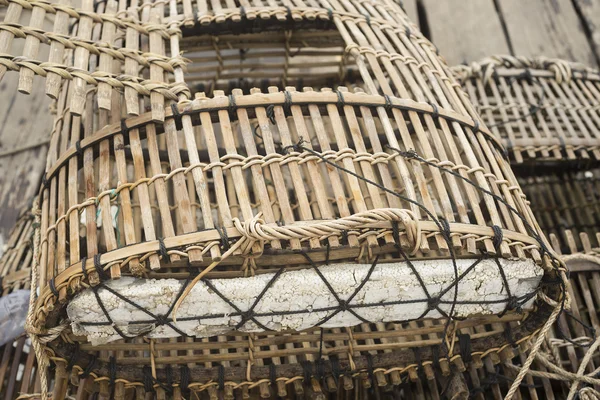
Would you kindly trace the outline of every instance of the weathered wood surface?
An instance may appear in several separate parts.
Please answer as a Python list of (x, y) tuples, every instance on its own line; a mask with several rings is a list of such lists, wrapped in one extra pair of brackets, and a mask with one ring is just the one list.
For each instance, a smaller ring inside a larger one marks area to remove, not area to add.
[(571, 1), (545, 0), (503, 0), (498, 2), (500, 10), (506, 22), (509, 37), (516, 55), (557, 57), (580, 62), (590, 65), (595, 65), (596, 61), (589, 42), (584, 32), (583, 25)]
[(417, 6), (418, 0), (403, 0), (402, 3), (401, 3), (406, 13), (411, 20), (418, 26), (419, 26), (418, 12)]
[(595, 56), (600, 64), (600, 0), (572, 0), (575, 8), (581, 16), (587, 36), (591, 44)]
[(598, 68), (597, 50), (600, 45), (600, 31), (595, 27), (600, 26), (600, 0), (474, 0), (446, 0), (441, 2), (433, 0), (420, 0), (424, 6), (430, 37), (450, 64), (475, 61), (492, 54), (509, 54), (533, 57), (538, 56), (557, 57), (580, 62)]
[(490, 54), (510, 54), (508, 43), (504, 34), (499, 16), (496, 11), (493, 0), (473, 0), (469, 1), (459, 0), (422, 0), (425, 7), (431, 39), (449, 64), (454, 65), (467, 61), (468, 62), (478, 60)]
[[(36, 77), (34, 81), (34, 88), (30, 96), (18, 92), (18, 75), (10, 73), (9, 78), (3, 80), (0, 84), (0, 254), (3, 245), (20, 212), (36, 193), (39, 187), (45, 164), (47, 147), (46, 142), (49, 136), (52, 125), (52, 118), (49, 111), (50, 100), (44, 93), (44, 86), (41, 79)], [(24, 41), (20, 40), (14, 45), (22, 45)]]

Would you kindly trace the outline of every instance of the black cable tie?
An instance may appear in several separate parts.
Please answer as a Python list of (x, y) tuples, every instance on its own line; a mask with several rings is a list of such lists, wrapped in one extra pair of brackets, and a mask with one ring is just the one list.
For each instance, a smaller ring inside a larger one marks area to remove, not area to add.
[(333, 17), (333, 12), (332, 8), (328, 8), (327, 10), (329, 21), (332, 21)]
[(276, 366), (276, 365), (272, 363), (269, 365), (270, 381), (272, 386), (275, 387), (277, 383)]
[(225, 386), (225, 367), (221, 364), (220, 363), (218, 370), (218, 384), (220, 389), (223, 390), (224, 390)]
[(198, 268), (192, 266), (188, 258), (188, 263), (187, 267), (188, 273), (189, 274), (188, 279), (191, 280), (196, 277), (199, 273)]
[(422, 380), (426, 380), (425, 374), (424, 371), (422, 358), (421, 353), (421, 348), (417, 347), (416, 346), (413, 350), (414, 355), (417, 365), (417, 372), (419, 376)]
[(412, 33), (410, 27), (407, 26), (405, 32), (406, 35), (409, 39)]
[(267, 116), (272, 124), (275, 125), (276, 123), (274, 111), (274, 105), (272, 104), (266, 108), (266, 112)]
[(287, 17), (288, 19), (292, 19), (292, 12), (290, 7), (286, 5), (285, 7), (287, 11)]
[(174, 380), (172, 366), (167, 364), (165, 368), (166, 386), (165, 390), (166, 389), (168, 393), (172, 393), (173, 391), (173, 386)]
[(177, 105), (174, 103), (172, 103), (171, 106), (172, 113), (173, 117), (179, 118), (181, 115), (181, 114), (178, 109)]
[(310, 381), (313, 375), (313, 366), (311, 362), (309, 361), (303, 361), (302, 364), (304, 381), (305, 385), (311, 384), (310, 383)]
[(42, 188), (45, 189), (47, 188), (49, 182), (48, 182), (47, 178), (47, 174), (45, 172), (42, 177)]
[(285, 90), (284, 93), (284, 102), (283, 107), (285, 115), (288, 116), (291, 114), (292, 98), (291, 94), (289, 91)]
[(116, 363), (116, 359), (114, 356), (110, 356), (109, 359), (109, 363), (108, 367), (109, 371), (109, 386), (111, 391), (111, 395), (110, 398), (114, 398), (114, 395), (116, 383), (117, 367)]
[(228, 96), (229, 100), (229, 115), (231, 120), (235, 119), (236, 116), (235, 113), (237, 110), (237, 105), (235, 99), (235, 97), (231, 94)]
[(431, 347), (432, 359), (432, 364), (435, 369), (439, 370), (440, 368), (440, 361), (439, 363), (440, 357), (440, 347), (439, 345), (435, 345)]
[(540, 110), (540, 106), (537, 104), (530, 104), (529, 109), (529, 114), (535, 117), (534, 113), (535, 114)]
[(501, 227), (497, 225), (493, 225), (492, 228), (494, 235), (492, 239), (493, 241), (493, 245), (497, 253), (501, 252), (500, 251), (500, 248), (502, 244), (503, 240), (503, 231)]
[(389, 95), (385, 94), (387, 95), (384, 95), (385, 101), (385, 108), (388, 112), (392, 110), (393, 106), (393, 104)]
[(430, 101), (426, 102), (431, 106), (433, 110), (432, 112), (432, 116), (437, 119), (439, 116), (438, 108), (436, 104)]
[(475, 134), (479, 132), (480, 130), (480, 124), (478, 120), (474, 120), (474, 124), (472, 129)]
[(120, 124), (121, 130), (121, 134), (126, 135), (128, 133), (129, 129), (126, 124), (126, 120), (124, 117), (122, 120), (121, 118)]
[(106, 280), (108, 277), (102, 266), (100, 259), (100, 254), (96, 254), (95, 256), (94, 254), (94, 267), (99, 277), (100, 281)]
[(372, 385), (375, 385), (374, 369), (373, 364), (373, 358), (371, 354), (369, 353), (366, 354), (367, 366), (368, 374), (370, 379), (372, 383)]
[(560, 143), (561, 149), (563, 152), (566, 151), (566, 145), (565, 141), (563, 137), (559, 135), (558, 138), (558, 139)]
[(338, 383), (340, 375), (341, 375), (341, 371), (339, 363), (339, 357), (335, 355), (331, 355), (330, 357), (329, 355), (330, 366), (331, 364), (332, 375), (336, 384)]
[(371, 26), (371, 18), (369, 14), (363, 13), (362, 15), (364, 16), (368, 26)]
[(181, 129), (181, 119), (182, 115), (179, 111), (177, 106), (176, 103), (172, 103), (171, 105), (172, 115), (176, 125), (177, 129)]
[(170, 264), (170, 259), (166, 246), (162, 237), (160, 237), (158, 238), (159, 246), (159, 253), (164, 262), (169, 262)]
[(499, 80), (499, 74), (497, 69), (495, 67), (492, 73), (492, 76), (494, 80), (495, 83), (496, 81), (496, 84)]
[(438, 219), (442, 228), (441, 233), (449, 244), (450, 240), (451, 242), (451, 232), (449, 222), (445, 219), (446, 218), (440, 217)]
[(154, 392), (153, 381), (154, 381), (151, 372), (151, 367), (147, 365), (142, 368), (143, 378), (143, 383), (146, 393), (153, 392)]
[(303, 150), (303, 145), (305, 141), (303, 137), (300, 137), (297, 143), (288, 146), (284, 146), (282, 149), (282, 153), (285, 155), (289, 154), (292, 150), (299, 153)]
[(337, 102), (337, 107), (339, 112), (343, 112), (343, 108), (346, 104), (345, 101), (343, 94), (340, 90), (337, 90), (335, 91), (338, 99)]
[(349, 234), (347, 230), (342, 230), (341, 233), (341, 241), (342, 245), (346, 245), (348, 244), (348, 240)]
[(53, 278), (49, 280), (48, 284), (51, 291), (54, 296), (57, 297), (59, 296), (59, 294), (55, 286), (55, 278)]
[(423, 371), (423, 364), (421, 354), (421, 350), (419, 347), (415, 347), (414, 349), (413, 347), (413, 351), (418, 368), (419, 371)]
[(247, 16), (246, 11), (244, 6), (240, 6), (240, 17), (243, 19), (247, 18)]
[(189, 391), (189, 385), (191, 376), (189, 368), (187, 365), (184, 365), (180, 367), (180, 386), (181, 390), (185, 393)]
[(80, 378), (85, 379), (88, 377), (95, 367), (97, 362), (97, 357), (92, 355), (90, 355), (90, 360), (80, 376)]
[(463, 362), (469, 362), (472, 360), (471, 347), (471, 338), (469, 334), (458, 334), (460, 352)]
[(82, 152), (82, 150), (80, 140), (79, 140), (75, 142), (76, 154), (76, 155), (80, 156)]
[(515, 339), (513, 334), (511, 325), (509, 324), (505, 324), (504, 336), (508, 343), (513, 347), (515, 347), (516, 344)]
[(73, 349), (70, 354), (68, 363), (65, 370), (69, 371), (73, 368), (79, 356), (80, 348), (80, 343), (76, 341), (74, 345), (73, 344)]
[(530, 84), (534, 83), (533, 82), (533, 76), (530, 69), (528, 68), (526, 68), (522, 75), (523, 79), (524, 79)]
[(230, 249), (229, 239), (226, 230), (226, 228), (224, 227), (215, 226), (215, 228), (219, 235), (222, 249), (226, 251)]
[(88, 280), (89, 278), (89, 276), (86, 267), (87, 261), (87, 257), (84, 256), (81, 260), (81, 265), (82, 273), (84, 277), (84, 279)]
[(320, 359), (315, 360), (314, 365), (315, 363), (315, 371), (316, 369), (315, 375), (318, 379), (322, 381), (325, 377), (325, 360), (322, 358), (318, 358)]

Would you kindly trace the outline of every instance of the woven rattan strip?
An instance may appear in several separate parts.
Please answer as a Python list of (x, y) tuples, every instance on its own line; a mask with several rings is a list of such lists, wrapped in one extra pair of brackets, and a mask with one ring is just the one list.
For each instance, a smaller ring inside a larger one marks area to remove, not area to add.
[[(453, 370), (545, 332), (564, 307), (564, 268), (547, 243), (506, 160), (502, 146), (483, 123), (431, 43), (424, 38), (394, 1), (206, 1), (83, 2), (75, 8), (66, 0), (59, 3), (9, 0), (4, 24), (0, 25), (0, 72), (19, 71), (21, 92), (29, 92), (32, 75), (45, 76), (48, 94), (56, 99), (57, 110), (39, 202), (39, 255), (32, 275), (39, 294), (27, 323), (41, 364), (52, 361), (56, 400), (77, 389), (79, 397), (90, 391), (118, 398), (155, 392), (158, 398), (187, 396), (187, 389), (210, 396), (309, 392), (311, 398), (341, 388), (400, 385), (405, 376), (451, 374)], [(54, 32), (43, 31), (36, 20), (54, 15)], [(26, 40), (24, 54), (10, 54), (12, 40)], [(51, 46), (49, 61), (37, 60), (40, 45)], [(47, 376), (42, 374), (42, 396), (46, 397)]]
[(594, 162), (599, 159), (600, 151), (598, 146), (600, 138), (599, 93), (600, 76), (598, 72), (581, 65), (557, 59), (532, 59), (508, 56), (495, 56), (467, 66), (458, 66), (453, 68), (454, 73), (463, 84), (470, 98), (494, 135), (500, 138), (514, 162), (549, 162), (559, 159), (570, 160), (576, 163)]

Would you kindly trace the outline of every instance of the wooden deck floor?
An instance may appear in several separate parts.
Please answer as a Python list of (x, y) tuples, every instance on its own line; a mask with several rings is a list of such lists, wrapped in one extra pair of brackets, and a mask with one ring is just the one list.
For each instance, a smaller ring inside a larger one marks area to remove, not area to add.
[[(489, 55), (498, 54), (557, 57), (582, 62), (593, 67), (600, 67), (600, 0), (402, 0), (407, 13), (417, 22), (423, 32), (437, 45), (449, 64), (475, 61)], [(0, 84), (0, 248), (19, 211), (35, 193), (43, 173), (45, 162), (46, 146), (37, 146), (46, 140), (51, 129), (52, 119), (48, 111), (49, 100), (43, 95), (43, 84), (38, 84), (32, 96), (16, 94), (16, 75), (10, 74)]]

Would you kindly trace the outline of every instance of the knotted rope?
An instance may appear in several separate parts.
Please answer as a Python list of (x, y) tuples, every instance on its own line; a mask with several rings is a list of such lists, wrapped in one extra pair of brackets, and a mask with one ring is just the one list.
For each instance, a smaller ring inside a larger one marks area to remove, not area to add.
[(546, 70), (554, 73), (555, 80), (559, 83), (569, 83), (573, 76), (573, 71), (585, 71), (592, 72), (589, 68), (582, 64), (570, 62), (561, 59), (541, 57), (533, 58), (529, 58), (521, 56), (501, 55), (495, 55), (477, 62), (473, 62), (467, 65), (460, 65), (452, 68), (456, 77), (461, 81), (473, 78), (481, 78), (484, 84), (487, 85), (495, 75), (497, 69), (501, 67), (509, 68)]
[(225, 259), (239, 250), (244, 255), (250, 254), (252, 247), (257, 243), (263, 248), (266, 243), (275, 240), (306, 239), (317, 238), (321, 240), (334, 235), (340, 235), (346, 231), (372, 227), (375, 223), (388, 222), (397, 222), (403, 226), (409, 242), (412, 246), (410, 254), (415, 254), (420, 247), (422, 234), (418, 217), (410, 210), (387, 208), (371, 210), (334, 220), (322, 221), (316, 221), (288, 226), (275, 226), (267, 225), (261, 217), (262, 213), (257, 214), (254, 218), (244, 223), (237, 218), (232, 219), (234, 226), (239, 232), (241, 236), (221, 257), (218, 261), (212, 263), (195, 277), (185, 289), (173, 307), (173, 321), (176, 322), (177, 310), (196, 284)]

